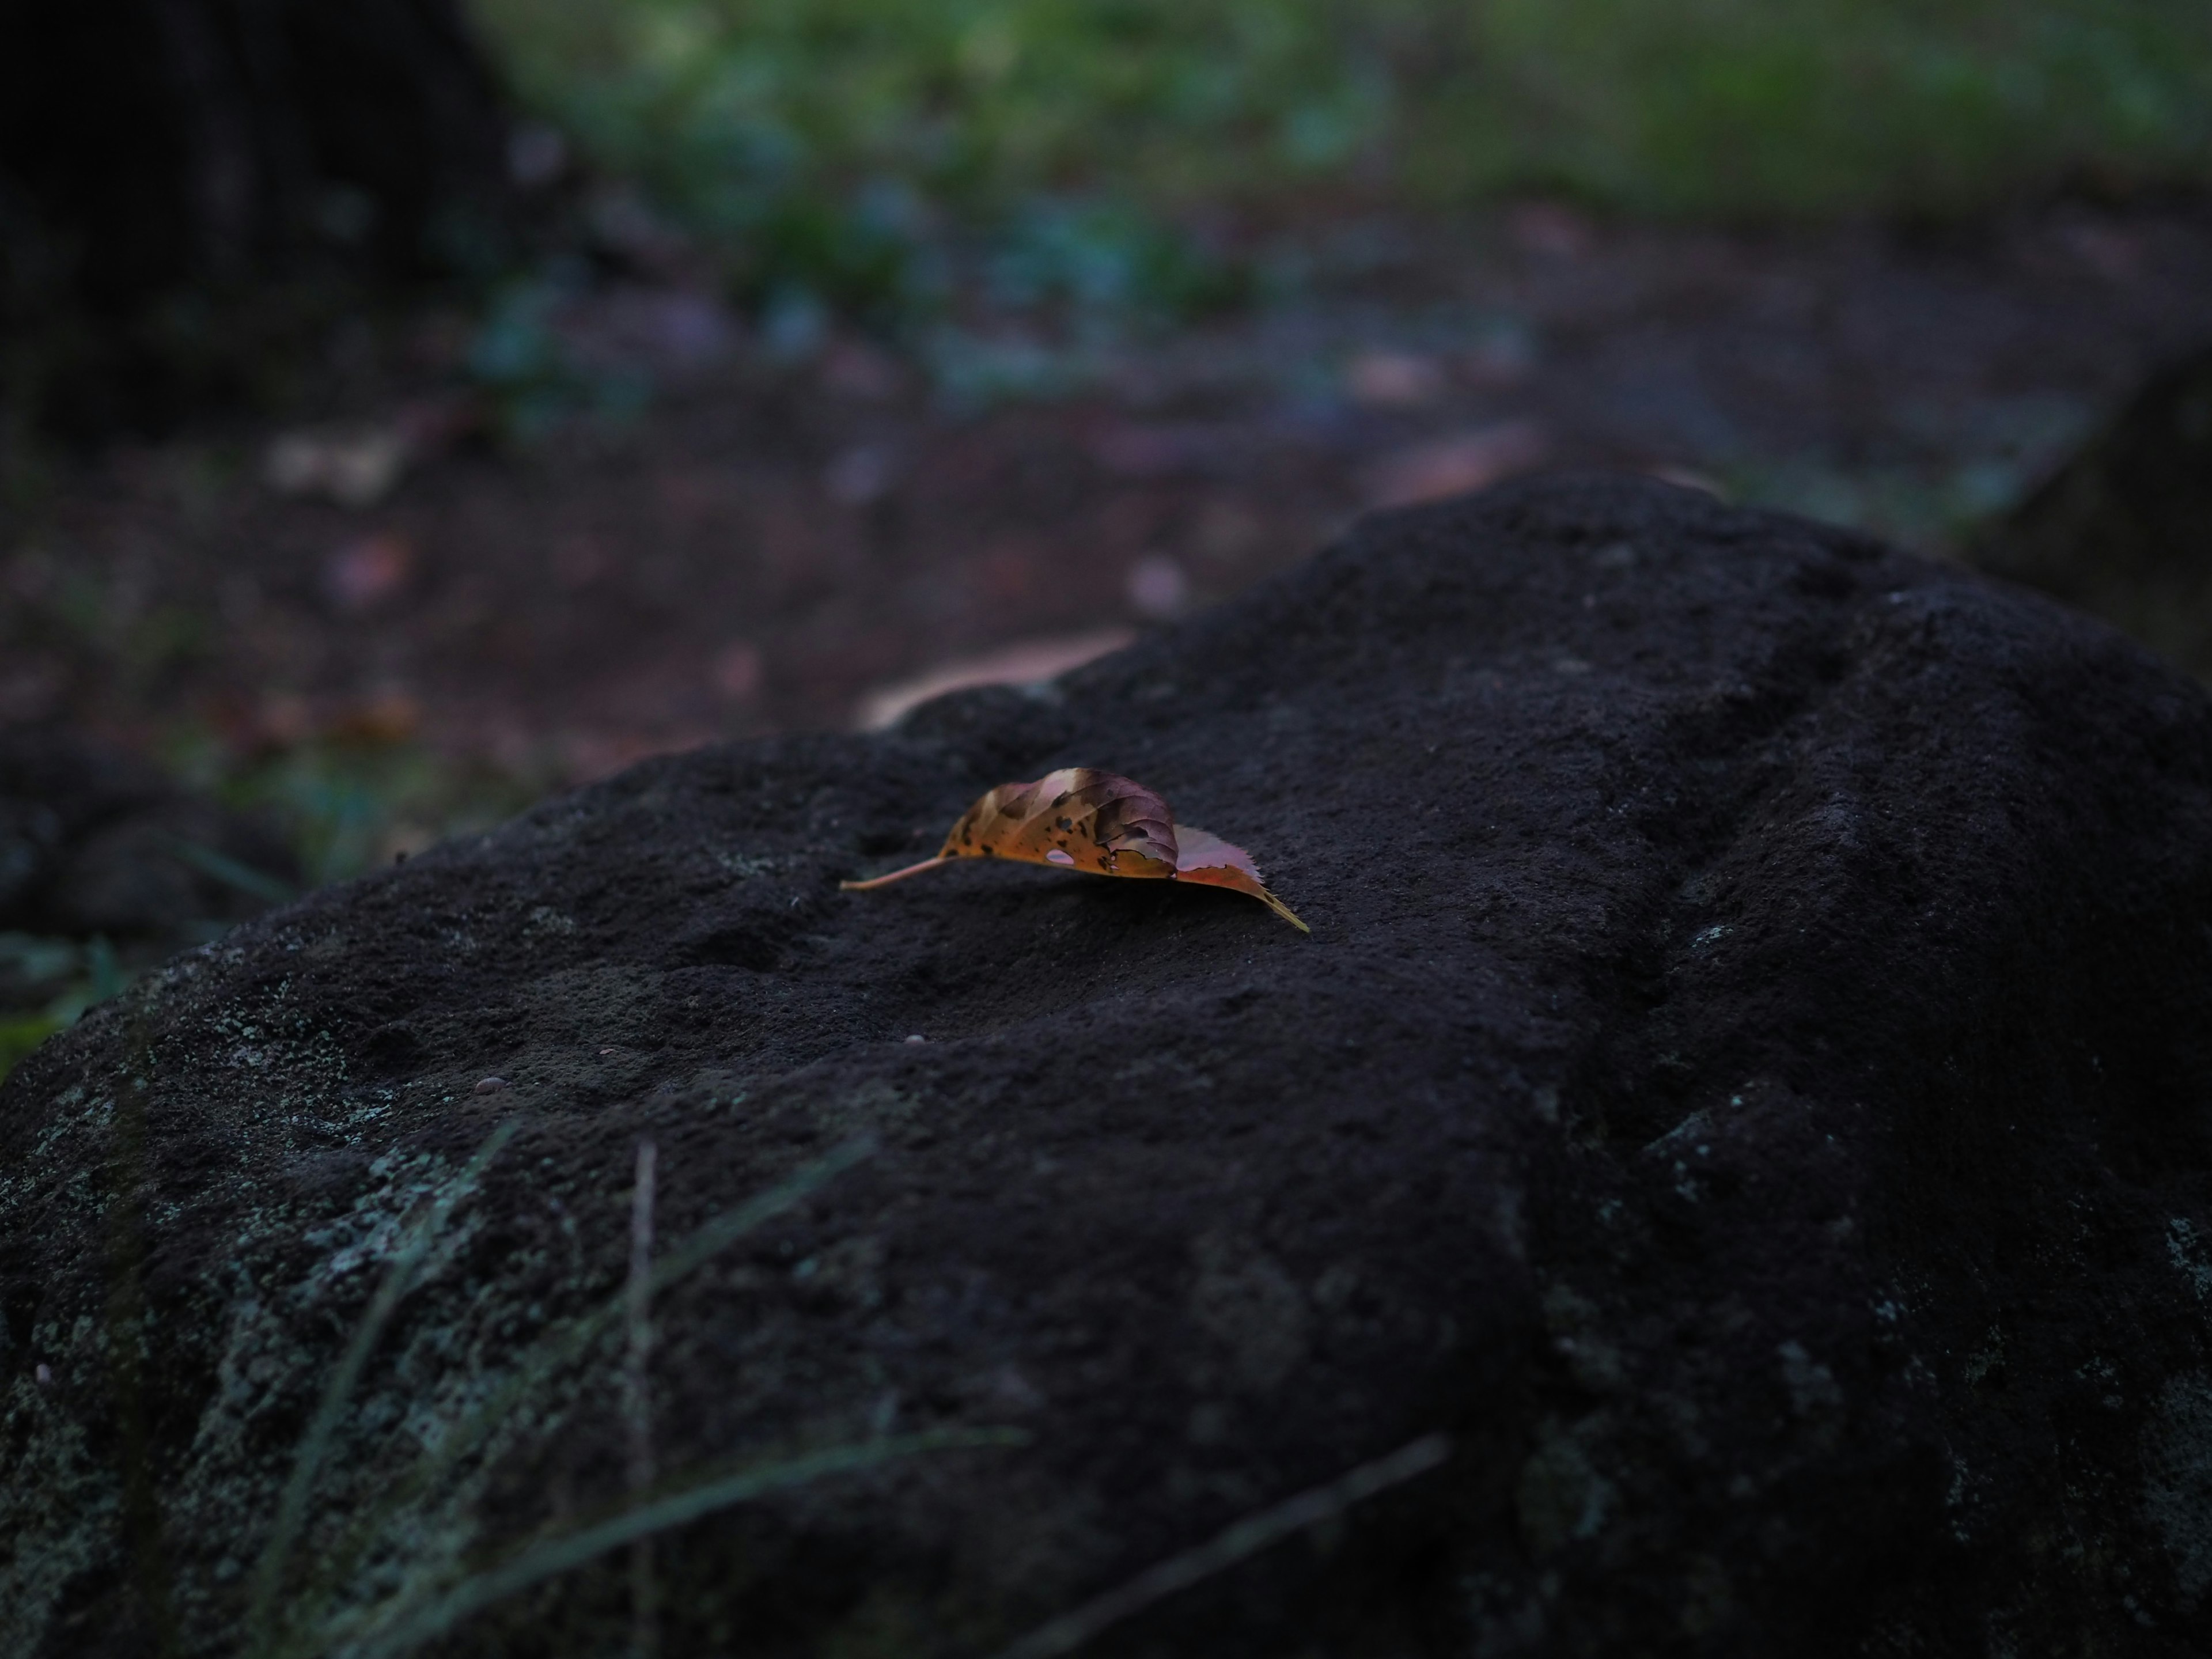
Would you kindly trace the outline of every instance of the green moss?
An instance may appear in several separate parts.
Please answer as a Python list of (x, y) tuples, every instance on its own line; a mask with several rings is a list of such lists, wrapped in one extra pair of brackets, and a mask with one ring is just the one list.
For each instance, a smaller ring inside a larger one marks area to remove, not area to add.
[(112, 1559), (118, 1535), (122, 1491), (112, 1469), (88, 1449), (85, 1431), (58, 1402), (51, 1385), (41, 1387), (27, 1371), (14, 1378), (0, 1411), (0, 1441), (22, 1449), (10, 1462), (9, 1479), (0, 1484), (0, 1534), (20, 1541), (0, 1571), (0, 1628), (22, 1636), (45, 1629), (71, 1582)]

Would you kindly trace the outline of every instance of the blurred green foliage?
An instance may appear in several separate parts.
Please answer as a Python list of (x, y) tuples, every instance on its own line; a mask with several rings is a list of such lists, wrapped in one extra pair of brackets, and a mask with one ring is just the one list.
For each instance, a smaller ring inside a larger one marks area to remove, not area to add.
[(843, 303), (898, 289), (925, 221), (1007, 213), (1030, 198), (1101, 194), (1178, 215), (1221, 203), (1265, 214), (1333, 197), (1436, 206), (1507, 188), (1555, 190), (1636, 210), (1750, 216), (1969, 209), (2008, 193), (2084, 178), (2124, 185), (2212, 175), (2212, 8), (2197, 0), (476, 0), (520, 92), (612, 172), (643, 181), (664, 206), (711, 238), (751, 249), (753, 283), (772, 289), (784, 264), (832, 276)]
[[(1504, 97), (1492, 111), (1515, 135), (1504, 177), (1528, 176), (1625, 205), (1684, 212), (1793, 216), (1845, 210), (1936, 213), (1972, 210), (2018, 192), (2080, 182), (2118, 187), (2212, 176), (2212, 9), (2190, 0), (1491, 0), (1483, 29)], [(1431, 172), (1420, 138), (1449, 138), (1448, 119), (1423, 127), (1407, 151), (1431, 185), (1448, 189), (1474, 182), (1451, 163)]]
[[(204, 724), (186, 720), (173, 727), (160, 747), (162, 759), (188, 784), (280, 829), (298, 856), (306, 890), (353, 878), (446, 839), (489, 830), (541, 798), (558, 781), (550, 763), (514, 769), (454, 761), (416, 743), (322, 738), (263, 754), (239, 754)], [(0, 1079), (49, 1036), (73, 1024), (85, 1010), (120, 993), (143, 972), (190, 940), (126, 942), (121, 952), (105, 938), (78, 939), (0, 932)], [(179, 843), (174, 850), (202, 871), (271, 905), (295, 897), (290, 885), (200, 845)], [(202, 938), (219, 937), (222, 926), (215, 923)]]
[(85, 1009), (118, 994), (131, 978), (104, 936), (82, 941), (0, 931), (0, 1079), (50, 1036), (72, 1024)]
[(413, 742), (368, 742), (325, 737), (256, 757), (237, 757), (201, 727), (184, 726), (173, 734), (163, 757), (185, 782), (240, 810), (258, 815), (282, 830), (298, 857), (309, 890), (352, 878), (441, 841), (489, 830), (540, 799), (557, 781), (551, 767), (508, 769), (449, 759)]
[(463, 367), (491, 409), (497, 431), (508, 440), (527, 444), (580, 414), (617, 425), (633, 419), (650, 403), (653, 389), (650, 377), (642, 369), (611, 370), (580, 361), (562, 342), (552, 321), (562, 301), (586, 289), (588, 279), (574, 260), (558, 260), (535, 270), (516, 271), (493, 291), (465, 353)]

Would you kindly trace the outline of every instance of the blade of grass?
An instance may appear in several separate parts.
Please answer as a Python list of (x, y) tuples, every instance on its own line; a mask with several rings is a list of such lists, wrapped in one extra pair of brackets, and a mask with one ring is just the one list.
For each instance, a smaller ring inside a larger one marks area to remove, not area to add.
[(216, 849), (184, 837), (175, 837), (171, 845), (178, 857), (204, 874), (270, 905), (285, 904), (299, 896), (291, 884), (229, 857)]
[(1046, 1623), (1001, 1651), (996, 1659), (1057, 1659), (1079, 1649), (1109, 1628), (1167, 1596), (1219, 1572), (1293, 1533), (1332, 1518), (1354, 1504), (1442, 1464), (1451, 1455), (1449, 1437), (1433, 1432), (1385, 1456), (1355, 1468), (1335, 1480), (1299, 1494), (1237, 1522), (1206, 1543), (1159, 1562), (1126, 1583)]
[(385, 1630), (368, 1636), (356, 1651), (357, 1659), (390, 1659), (449, 1632), (458, 1623), (497, 1601), (624, 1546), (769, 1492), (933, 1450), (1024, 1443), (1029, 1437), (1016, 1429), (939, 1431), (856, 1443), (753, 1467), (629, 1509), (605, 1522), (531, 1546), (501, 1565), (469, 1577), (413, 1611), (401, 1610)]
[(87, 951), (91, 1002), (96, 1005), (111, 1000), (121, 993), (128, 982), (121, 971), (113, 947), (105, 933), (94, 935)]
[[(337, 1591), (398, 1513), (416, 1500), (490, 1437), (534, 1387), (588, 1350), (629, 1309), (632, 1290), (628, 1281), (600, 1306), (543, 1335), (526, 1350), (506, 1380), (450, 1430), (341, 1540), (315, 1577), (315, 1600), (302, 1607), (296, 1626), (312, 1632), (325, 1624)], [(645, 1285), (649, 1297), (674, 1284), (747, 1233), (793, 1207), (840, 1174), (873, 1154), (875, 1144), (866, 1137), (841, 1145), (786, 1181), (706, 1223), (653, 1266)]]
[[(651, 1292), (655, 1295), (688, 1275), (744, 1235), (797, 1204), (836, 1176), (872, 1156), (878, 1148), (872, 1138), (861, 1137), (839, 1146), (783, 1183), (703, 1224), (684, 1241), (654, 1264), (650, 1279)], [(602, 1311), (602, 1321), (611, 1321), (625, 1304), (618, 1296)]]
[(301, 1442), (269, 1537), (255, 1568), (246, 1620), (248, 1653), (264, 1653), (276, 1633), (271, 1623), (289, 1556), (303, 1525), (314, 1481), (359, 1378), (386, 1324), (410, 1285), (416, 1272), (457, 1204), (520, 1127), (512, 1119), (495, 1128), (462, 1170), (425, 1204), (408, 1228), (337, 1368), (330, 1375), (315, 1414)]

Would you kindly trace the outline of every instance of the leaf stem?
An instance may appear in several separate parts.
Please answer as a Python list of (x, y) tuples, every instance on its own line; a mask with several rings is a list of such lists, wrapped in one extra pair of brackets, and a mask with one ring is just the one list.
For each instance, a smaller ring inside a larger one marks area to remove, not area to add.
[(841, 890), (866, 891), (883, 887), (952, 861), (950, 857), (938, 856), (872, 878), (860, 880), (845, 880), (839, 883)]

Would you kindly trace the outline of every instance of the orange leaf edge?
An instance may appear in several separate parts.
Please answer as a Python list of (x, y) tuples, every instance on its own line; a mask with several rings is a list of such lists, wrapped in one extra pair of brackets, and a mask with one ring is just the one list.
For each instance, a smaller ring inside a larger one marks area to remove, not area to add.
[(1176, 871), (1176, 879), (1197, 884), (1212, 885), (1241, 892), (1261, 901), (1280, 917), (1310, 936), (1312, 930), (1288, 905), (1246, 871), (1231, 866), (1208, 866)]

